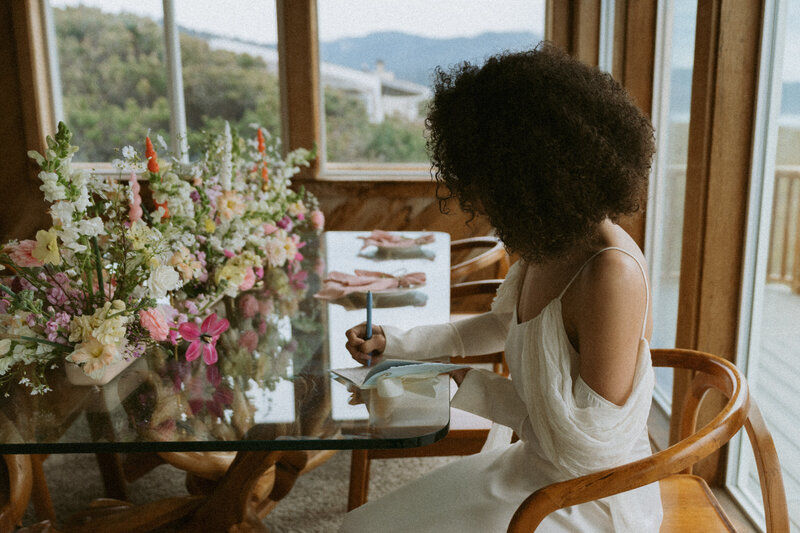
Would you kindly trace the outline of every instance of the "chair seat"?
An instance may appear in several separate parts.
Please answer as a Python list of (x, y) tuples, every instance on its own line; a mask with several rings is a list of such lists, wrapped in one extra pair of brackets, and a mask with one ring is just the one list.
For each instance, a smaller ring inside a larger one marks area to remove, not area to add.
[(704, 531), (702, 533), (732, 532), (736, 531), (717, 500), (704, 480), (698, 476), (686, 474), (675, 474), (659, 481), (664, 515), (660, 532), (663, 533)]

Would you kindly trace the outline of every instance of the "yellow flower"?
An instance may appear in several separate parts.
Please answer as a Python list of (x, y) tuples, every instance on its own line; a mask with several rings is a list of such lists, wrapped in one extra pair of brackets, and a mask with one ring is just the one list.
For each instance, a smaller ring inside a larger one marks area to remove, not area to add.
[(36, 235), (36, 245), (30, 255), (42, 262), (57, 265), (61, 265), (61, 257), (59, 251), (57, 240), (57, 234), (54, 228), (49, 230), (39, 230)]
[(213, 220), (209, 217), (206, 217), (204, 223), (205, 228), (206, 232), (210, 234), (213, 233), (216, 229), (216, 225)]

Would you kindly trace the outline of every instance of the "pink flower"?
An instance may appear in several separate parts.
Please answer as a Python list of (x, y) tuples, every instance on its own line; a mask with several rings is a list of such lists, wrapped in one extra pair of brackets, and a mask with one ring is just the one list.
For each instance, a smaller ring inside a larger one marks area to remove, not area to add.
[(140, 310), (139, 315), (141, 325), (148, 331), (153, 339), (160, 342), (166, 340), (169, 334), (170, 329), (165, 316), (158, 308), (151, 308), (153, 309)]
[(241, 334), (238, 342), (239, 346), (244, 348), (252, 352), (257, 348), (259, 339), (258, 335), (255, 331), (251, 330), (247, 330)]
[(258, 312), (259, 308), (259, 304), (256, 298), (251, 294), (247, 294), (242, 297), (239, 303), (241, 311), (243, 318), (251, 318)]
[(23, 240), (10, 250), (9, 255), (16, 265), (23, 267), (39, 267), (43, 266), (43, 262), (33, 257), (32, 253), (38, 243), (33, 240)]
[(184, 340), (189, 341), (190, 344), (186, 351), (186, 361), (192, 361), (197, 358), (202, 354), (204, 362), (209, 365), (216, 363), (218, 356), (216, 348), (216, 344), (219, 337), (222, 333), (228, 329), (230, 323), (225, 319), (218, 319), (216, 313), (212, 313), (203, 322), (199, 328), (195, 323), (189, 322), (181, 323), (178, 327), (178, 331)]
[(258, 302), (259, 311), (262, 316), (269, 316), (273, 313), (274, 309), (274, 303), (272, 298), (266, 297)]
[(265, 235), (269, 235), (275, 232), (279, 229), (278, 227), (270, 223), (264, 223), (263, 228)]
[(318, 210), (314, 210), (310, 215), (310, 219), (312, 226), (316, 229), (323, 229), (325, 221), (325, 217), (322, 211)]
[(255, 283), (256, 277), (254, 271), (252, 267), (248, 267), (245, 271), (244, 281), (240, 284), (238, 288), (243, 291), (249, 290)]

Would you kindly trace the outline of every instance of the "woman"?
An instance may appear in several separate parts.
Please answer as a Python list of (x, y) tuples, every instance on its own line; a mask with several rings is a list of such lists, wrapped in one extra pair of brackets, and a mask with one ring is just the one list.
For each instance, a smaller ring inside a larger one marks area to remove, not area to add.
[[(452, 374), (459, 387), (451, 405), (491, 419), (514, 430), (521, 440), (456, 461), (346, 515), (342, 531), (440, 532), (505, 531), (515, 510), (528, 495), (546, 485), (651, 455), (646, 425), (654, 382), (648, 342), (652, 329), (644, 258), (633, 239), (614, 221), (637, 210), (645, 192), (654, 145), (652, 127), (621, 86), (608, 75), (583, 64), (548, 43), (534, 50), (491, 57), (481, 68), (465, 63), (448, 72), (438, 71), (428, 119), (428, 146), (440, 190), (440, 207), (446, 212), (446, 201), (455, 197), (465, 212), (487, 217), (508, 249), (521, 257), (511, 268), (488, 313), (456, 323), (419, 327), (404, 332), (389, 326), (376, 326), (371, 340), (364, 340), (364, 324), (347, 331), (347, 349), (361, 363), (384, 356), (423, 359), (506, 351), (511, 381), (489, 371), (470, 369)], [(562, 510), (548, 516), (537, 531), (554, 532), (659, 531), (661, 507), (657, 483), (624, 494)]]

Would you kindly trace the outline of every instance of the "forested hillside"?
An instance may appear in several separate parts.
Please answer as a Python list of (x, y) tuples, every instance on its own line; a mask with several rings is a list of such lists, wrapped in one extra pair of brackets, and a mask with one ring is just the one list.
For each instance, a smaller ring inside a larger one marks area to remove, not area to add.
[[(169, 137), (169, 113), (163, 32), (159, 22), (130, 14), (107, 14), (97, 8), (82, 7), (54, 9), (62, 85), (65, 120), (75, 134), (74, 141), (80, 148), (76, 161), (108, 161), (118, 156), (115, 150), (129, 144), (141, 149), (145, 135)], [(269, 72), (263, 59), (222, 50), (211, 50), (204, 39), (182, 33), (180, 38), (189, 146), (198, 146), (204, 130), (219, 131), (224, 120), (244, 134), (252, 133), (249, 124), (258, 123), (278, 136), (280, 132), (279, 93), (277, 75)], [(409, 122), (398, 117), (390, 117), (381, 124), (369, 124), (363, 102), (345, 92), (326, 90), (327, 148), (330, 159), (340, 161), (422, 161), (426, 160), (421, 124)]]

